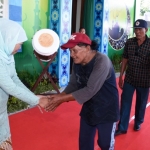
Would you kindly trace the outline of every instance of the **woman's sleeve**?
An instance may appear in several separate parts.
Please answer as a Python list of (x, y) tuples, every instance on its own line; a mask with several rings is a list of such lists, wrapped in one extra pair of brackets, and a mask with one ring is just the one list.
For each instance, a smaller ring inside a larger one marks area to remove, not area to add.
[(106, 56), (104, 56), (100, 59), (96, 59), (96, 61), (92, 72), (88, 80), (87, 85), (87, 86), (83, 88), (72, 93), (73, 97), (81, 104), (82, 104), (91, 99), (100, 89), (104, 83), (107, 78), (108, 78), (110, 73), (111, 67), (112, 66), (110, 61), (108, 57)]
[(30, 92), (31, 92), (22, 82), (19, 78), (17, 74), (16, 70), (14, 70), (14, 74), (12, 78), (12, 79), (14, 82), (15, 83), (22, 88)]
[(17, 76), (15, 69), (15, 66), (13, 65), (11, 66), (9, 71), (12, 72), (13, 72), (13, 76), (11, 77), (9, 74), (7, 69), (6, 68), (5, 64), (1, 63), (0, 64), (0, 88), (9, 95), (11, 95), (25, 102), (26, 102), (31, 105), (35, 105), (39, 103), (39, 97), (38, 97), (33, 93), (31, 92), (21, 84), (21, 82)]

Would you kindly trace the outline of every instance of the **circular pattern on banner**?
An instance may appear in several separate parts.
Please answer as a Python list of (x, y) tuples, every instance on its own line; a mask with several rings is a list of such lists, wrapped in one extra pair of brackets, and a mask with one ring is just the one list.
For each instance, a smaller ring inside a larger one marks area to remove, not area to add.
[(32, 41), (32, 45), (35, 51), (39, 54), (43, 56), (49, 56), (53, 54), (58, 50), (60, 42), (58, 35), (53, 30), (49, 29), (42, 29), (38, 31), (34, 34)]
[(130, 30), (131, 24), (131, 19), (129, 10), (127, 6), (123, 3), (119, 3), (118, 6), (118, 8), (116, 9), (117, 5), (116, 7), (111, 6), (109, 7), (113, 7), (110, 10), (110, 17), (109, 26), (110, 24), (109, 31), (109, 43), (111, 47), (115, 50), (121, 50), (124, 46), (126, 41), (127, 41)]

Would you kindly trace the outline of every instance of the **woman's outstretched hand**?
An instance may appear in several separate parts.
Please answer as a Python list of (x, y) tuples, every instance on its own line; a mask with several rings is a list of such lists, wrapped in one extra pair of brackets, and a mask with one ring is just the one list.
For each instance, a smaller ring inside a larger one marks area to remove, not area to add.
[(49, 102), (49, 98), (46, 96), (41, 96), (39, 102), (39, 104), (38, 104), (40, 107), (45, 108), (47, 105), (48, 107)]

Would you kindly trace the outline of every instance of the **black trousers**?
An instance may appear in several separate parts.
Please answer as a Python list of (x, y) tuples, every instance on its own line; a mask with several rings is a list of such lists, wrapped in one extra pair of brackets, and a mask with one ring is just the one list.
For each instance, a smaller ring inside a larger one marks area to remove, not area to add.
[(131, 108), (133, 95), (136, 90), (136, 98), (135, 113), (135, 117), (134, 124), (137, 125), (141, 125), (139, 124), (143, 123), (145, 114), (146, 106), (148, 100), (149, 92), (149, 88), (147, 88), (135, 87), (126, 82), (124, 82), (123, 91), (122, 90), (121, 101), (120, 118), (119, 124), (118, 125), (118, 129), (122, 131), (127, 131), (129, 123), (130, 115)]
[(114, 148), (115, 138), (114, 140), (114, 135), (116, 127), (116, 123), (111, 123), (99, 124), (94, 126), (88, 125), (81, 117), (80, 121), (80, 125), (79, 138), (79, 150), (94, 150), (94, 141), (96, 133), (96, 129), (98, 132), (98, 138), (97, 142), (99, 146), (101, 149), (102, 150), (111, 150), (109, 149), (113, 150)]

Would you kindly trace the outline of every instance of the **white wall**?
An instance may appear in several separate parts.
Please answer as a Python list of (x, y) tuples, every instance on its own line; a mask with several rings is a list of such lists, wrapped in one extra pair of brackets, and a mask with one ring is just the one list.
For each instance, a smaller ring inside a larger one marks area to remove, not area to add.
[(81, 10), (81, 4), (82, 0), (77, 0), (77, 6), (76, 19), (76, 32), (79, 32), (80, 24)]
[(9, 11), (8, 7), (9, 9), (8, 0), (4, 0), (3, 3), (0, 1), (0, 18), (8, 18), (9, 14)]

